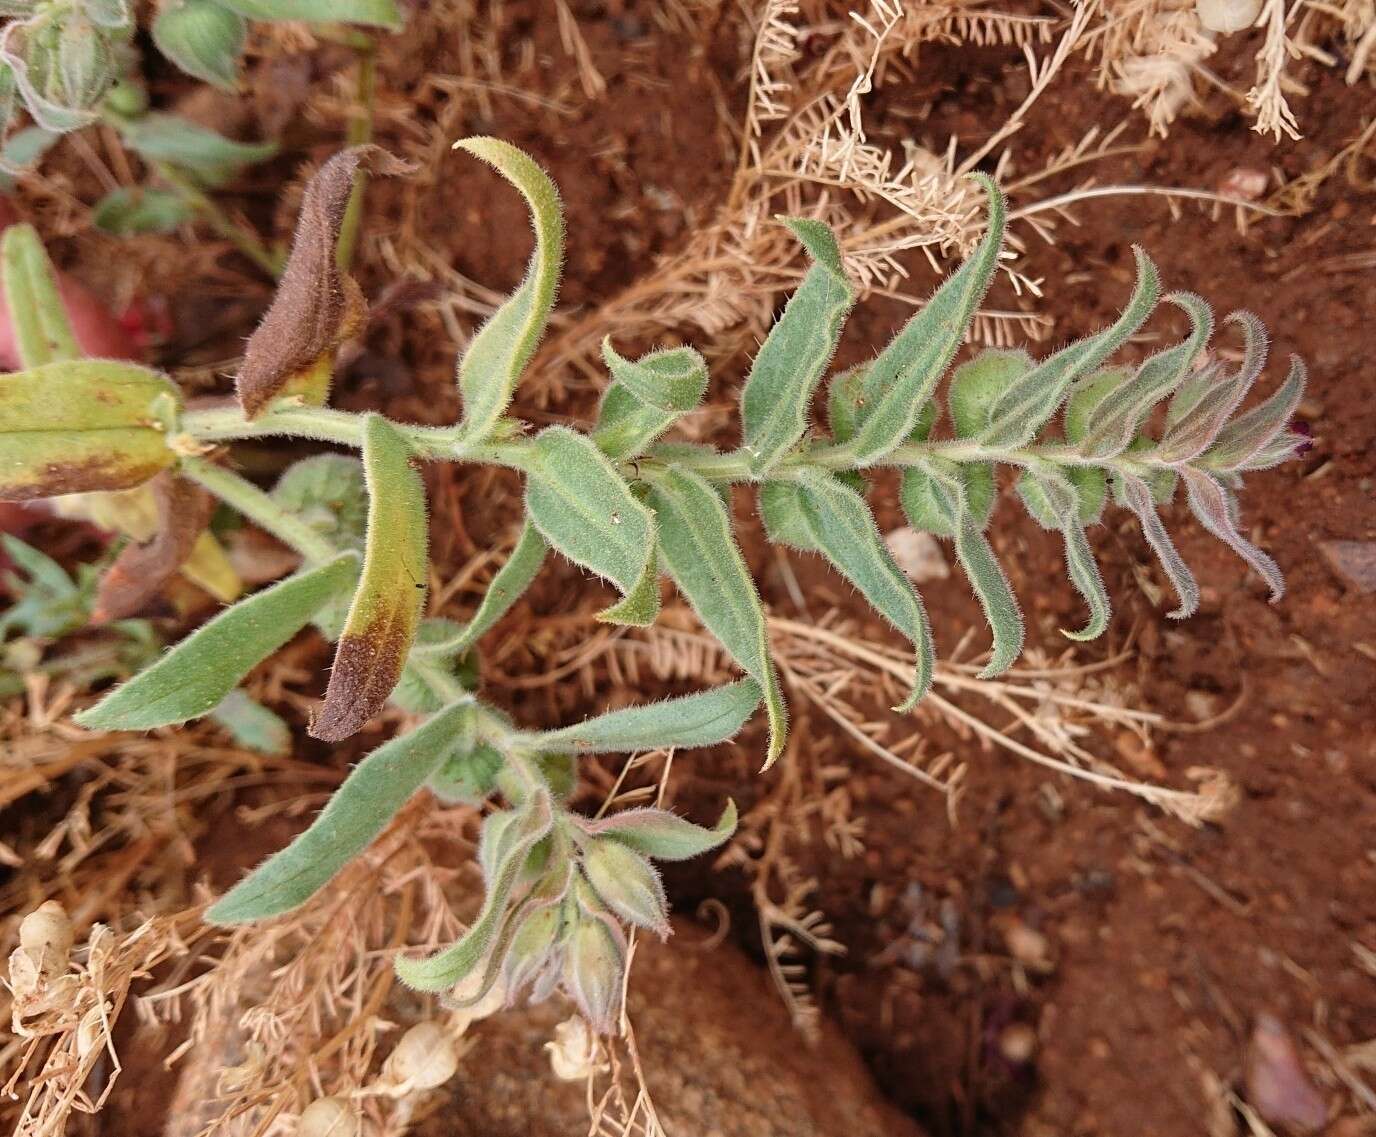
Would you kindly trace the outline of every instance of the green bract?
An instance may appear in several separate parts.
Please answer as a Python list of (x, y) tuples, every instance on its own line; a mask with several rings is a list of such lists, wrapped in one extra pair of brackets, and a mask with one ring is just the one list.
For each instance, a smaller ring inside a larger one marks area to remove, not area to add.
[[(683, 346), (630, 358), (603, 344), (609, 378), (594, 425), (533, 428), (520, 420), (520, 383), (553, 312), (564, 226), (553, 182), (527, 155), (485, 137), (459, 145), (496, 168), (528, 201), (536, 236), (526, 279), (470, 341), (458, 368), (463, 418), (451, 426), (418, 426), (321, 407), (328, 386), (294, 387), (294, 373), (329, 361), (354, 314), (334, 255), (357, 150), (324, 164), (310, 186), (284, 286), (255, 338), (271, 364), (240, 374), (240, 406), (184, 411), (169, 380), (131, 365), (78, 361), (47, 261), (31, 230), (11, 231), (4, 244), (4, 281), (27, 371), (0, 378), (1, 484), (16, 497), (139, 479), (170, 465), (295, 549), (305, 562), (297, 574), (236, 603), (78, 718), (93, 729), (148, 729), (211, 714), (246, 745), (280, 746), (281, 726), (235, 689), (250, 669), (309, 623), (340, 642), (314, 736), (335, 742), (364, 729), (388, 701), (412, 723), (360, 761), (317, 821), (210, 910), (226, 924), (266, 918), (308, 901), (424, 787), (446, 801), (506, 800), (484, 817), (477, 854), (487, 888), (481, 911), (455, 945), (396, 965), (402, 980), (425, 991), (463, 986), (470, 1003), (501, 981), (540, 997), (561, 986), (599, 1030), (616, 1021), (628, 944), (622, 924), (667, 931), (666, 900), (652, 861), (701, 855), (728, 839), (736, 825), (733, 805), (712, 830), (653, 808), (588, 820), (567, 806), (582, 755), (725, 744), (763, 707), (765, 768), (785, 754), (787, 714), (764, 601), (736, 540), (734, 511), (754, 502), (770, 541), (822, 556), (913, 648), (910, 709), (932, 685), (937, 657), (921, 597), (887, 550), (868, 500), (867, 471), (890, 466), (901, 473), (899, 502), (912, 526), (950, 541), (991, 628), (987, 676), (1012, 666), (1027, 635), (1018, 605), (988, 535), (1002, 480), (1036, 522), (1062, 535), (1068, 572), (1088, 610), (1077, 640), (1102, 633), (1111, 612), (1088, 533), (1111, 501), (1133, 512), (1180, 600), (1173, 617), (1193, 611), (1200, 593), (1157, 512), (1179, 486), (1200, 523), (1239, 553), (1279, 596), (1279, 568), (1243, 536), (1236, 493), (1244, 473), (1286, 460), (1299, 439), (1286, 428), (1304, 387), (1301, 363), (1267, 401), (1235, 414), (1265, 364), (1265, 332), (1251, 314), (1232, 316), (1245, 341), (1239, 366), (1208, 356), (1213, 314), (1189, 293), (1167, 297), (1189, 320), (1185, 337), (1135, 365), (1107, 363), (1154, 311), (1160, 290), (1154, 265), (1136, 250), (1137, 283), (1119, 319), (1041, 360), (1017, 350), (971, 351), (937, 396), (996, 273), (1006, 224), (1003, 198), (988, 178), (989, 227), (971, 256), (870, 362), (835, 375), (827, 385), (827, 435), (811, 425), (810, 409), (855, 296), (835, 236), (817, 219), (786, 222), (814, 262), (762, 346), (741, 388), (742, 446), (734, 450), (659, 438), (699, 405), (709, 384), (704, 358)], [(553, 553), (606, 580), (621, 596), (600, 619), (644, 626), (657, 619), (665, 573), (744, 676), (721, 686), (543, 731), (522, 728), (481, 699), (476, 647), (534, 582)], [(524, 507), (511, 552), (463, 621), (424, 614), (429, 524), (421, 461), (499, 464), (524, 480)], [(217, 440), (295, 435), (360, 449), (363, 462), (333, 453), (296, 462), (268, 493), (204, 455)], [(251, 18), (315, 10), (310, 3), (217, 3)], [(362, 3), (341, 19), (386, 15)]]

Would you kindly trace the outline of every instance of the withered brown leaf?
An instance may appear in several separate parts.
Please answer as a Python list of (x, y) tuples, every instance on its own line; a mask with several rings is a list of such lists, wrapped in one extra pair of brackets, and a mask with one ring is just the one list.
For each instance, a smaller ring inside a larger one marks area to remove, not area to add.
[(355, 281), (337, 267), (336, 253), (337, 242), (360, 162), (378, 173), (394, 174), (407, 172), (413, 167), (372, 145), (348, 148), (329, 159), (307, 183), (287, 264), (270, 308), (249, 340), (235, 386), (244, 413), (252, 419), (294, 382), (328, 367), (338, 346), (358, 331), (365, 317), (366, 305)]
[(144, 610), (156, 597), (163, 586), (184, 564), (209, 523), (214, 507), (214, 499), (196, 484), (165, 470), (150, 483), (157, 510), (157, 530), (150, 540), (142, 544), (133, 544), (123, 549), (100, 581), (92, 620), (102, 622), (130, 617)]

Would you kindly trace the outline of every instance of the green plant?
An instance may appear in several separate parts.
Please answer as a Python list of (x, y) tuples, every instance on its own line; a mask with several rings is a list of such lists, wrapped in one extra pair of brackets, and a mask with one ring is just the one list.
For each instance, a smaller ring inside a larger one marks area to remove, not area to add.
[[(207, 192), (229, 181), (243, 168), (276, 154), (275, 144), (236, 142), (185, 118), (151, 109), (139, 73), (132, 0), (0, 0), (0, 17), (14, 17), (0, 32), (0, 133), (7, 130), (20, 104), (35, 124), (11, 135), (0, 152), (0, 177), (35, 164), (61, 135), (101, 122), (116, 129), (125, 145), (145, 159), (158, 184), (114, 189), (92, 208), (96, 226), (116, 234), (167, 232), (200, 215), (268, 273), (277, 273), (278, 257), (219, 210)], [(372, 39), (344, 25), (396, 29), (402, 22), (395, 0), (159, 0), (149, 31), (157, 49), (186, 74), (227, 90), (235, 90), (249, 20), (304, 22), (354, 48), (359, 54), (360, 88), (367, 97), (364, 113), (371, 115)], [(360, 133), (369, 133), (365, 117)]]
[[(1193, 513), (1281, 593), (1277, 566), (1241, 535), (1234, 491), (1244, 473), (1286, 460), (1301, 442), (1287, 427), (1305, 381), (1298, 359), (1280, 389), (1253, 409), (1235, 414), (1265, 362), (1266, 336), (1253, 315), (1232, 315), (1245, 340), (1241, 366), (1195, 365), (1213, 328), (1209, 307), (1189, 293), (1165, 297), (1191, 320), (1189, 335), (1132, 368), (1105, 365), (1157, 305), (1157, 271), (1139, 249), (1137, 286), (1118, 321), (1038, 362), (1022, 352), (988, 350), (955, 369), (949, 387), (950, 437), (937, 438), (937, 390), (997, 269), (1006, 215), (1001, 195), (987, 178), (988, 230), (973, 254), (870, 364), (834, 376), (827, 387), (827, 436), (809, 429), (808, 407), (829, 363), (854, 296), (833, 234), (817, 220), (786, 219), (813, 263), (759, 351), (741, 390), (742, 444), (731, 452), (658, 438), (705, 396), (707, 365), (690, 347), (629, 359), (603, 346), (611, 380), (590, 431), (553, 426), (532, 434), (508, 409), (553, 309), (564, 235), (556, 187), (527, 155), (496, 139), (472, 138), (457, 145), (497, 168), (527, 199), (536, 237), (526, 279), (475, 336), (457, 367), (464, 414), (456, 426), (418, 426), (325, 408), (333, 352), (359, 316), (358, 292), (334, 256), (360, 148), (336, 155), (311, 181), (279, 294), (246, 348), (235, 407), (186, 409), (167, 377), (127, 364), (54, 360), (53, 346), (69, 339), (49, 298), (37, 242), (6, 238), (5, 277), (27, 370), (0, 379), (0, 498), (113, 489), (159, 477), (180, 486), (144, 562), (170, 573), (188, 543), (195, 496), (207, 490), (300, 552), (300, 572), (230, 607), (77, 718), (89, 728), (141, 730), (185, 722), (220, 706), (250, 669), (311, 622), (338, 645), (327, 693), (309, 733), (331, 742), (352, 734), (388, 701), (425, 719), (363, 758), (313, 825), (210, 908), (208, 919), (229, 925), (264, 919), (300, 905), (373, 840), (420, 787), (456, 801), (506, 800), (484, 819), (478, 856), (487, 886), (483, 908), (462, 940), (428, 959), (398, 958), (397, 973), (421, 990), (460, 988), (472, 1003), (498, 982), (544, 995), (561, 984), (602, 1030), (615, 1018), (626, 946), (622, 922), (666, 934), (665, 898), (651, 861), (700, 855), (733, 832), (733, 807), (709, 830), (651, 808), (590, 821), (565, 806), (578, 755), (715, 744), (734, 736), (762, 703), (769, 725), (765, 769), (781, 755), (788, 727), (763, 606), (733, 535), (728, 487), (754, 486), (769, 539), (823, 555), (915, 648), (910, 709), (931, 683), (934, 649), (922, 601), (886, 551), (864, 495), (867, 470), (900, 469), (903, 505), (914, 526), (950, 538), (993, 630), (988, 676), (1010, 667), (1024, 643), (1020, 610), (985, 535), (997, 493), (995, 466), (1015, 467), (1017, 495), (1037, 522), (1062, 534), (1071, 578), (1089, 609), (1079, 640), (1102, 633), (1110, 607), (1084, 531), (1113, 499), (1137, 514), (1179, 597), (1177, 618), (1194, 611), (1199, 592), (1156, 512), (1182, 484)], [(666, 571), (746, 676), (734, 684), (549, 731), (525, 731), (473, 693), (472, 649), (532, 582), (551, 548), (612, 584), (619, 597), (598, 618), (643, 626), (655, 620)], [(424, 618), (427, 531), (422, 462), (497, 463), (524, 475), (526, 515), (520, 540), (468, 624)], [(217, 442), (279, 436), (305, 437), (361, 450), (361, 461), (334, 454), (305, 459), (266, 492), (210, 459)]]

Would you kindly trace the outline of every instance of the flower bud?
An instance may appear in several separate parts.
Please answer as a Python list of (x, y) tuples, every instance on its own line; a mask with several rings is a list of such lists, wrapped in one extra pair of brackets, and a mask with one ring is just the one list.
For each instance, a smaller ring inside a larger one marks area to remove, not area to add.
[(610, 1033), (620, 1007), (625, 959), (621, 943), (609, 920), (585, 916), (571, 934), (564, 966), (564, 987), (597, 1033)]
[(56, 49), (56, 78), (61, 84), (55, 88), (50, 85), (50, 97), (64, 105), (83, 108), (95, 105), (113, 80), (113, 55), (109, 43), (97, 27), (83, 15), (72, 12), (61, 24)]
[(0, 377), (0, 500), (24, 500), (80, 492), (126, 489), (147, 481), (176, 460), (156, 415), (155, 401), (177, 405), (177, 389), (166, 377), (136, 365), (111, 361), (75, 360), (49, 364)]
[(437, 1022), (425, 1021), (410, 1028), (401, 1038), (387, 1060), (387, 1073), (394, 1081), (405, 1084), (414, 1090), (428, 1090), (442, 1085), (455, 1074), (458, 1064), (458, 1052), (453, 1040)]
[(506, 989), (513, 995), (553, 963), (559, 950), (559, 942), (564, 930), (563, 904), (556, 902), (538, 908), (525, 916), (512, 938), (503, 967)]
[(297, 1123), (296, 1137), (359, 1137), (362, 1131), (360, 1121), (352, 1107), (342, 1098), (331, 1096), (315, 1100), (303, 1111)]
[(584, 856), (582, 866), (586, 879), (602, 902), (624, 920), (647, 929), (664, 938), (670, 933), (667, 899), (659, 875), (648, 859), (613, 840), (600, 840), (591, 843)]
[(247, 35), (247, 23), (243, 16), (211, 0), (164, 0), (152, 25), (152, 37), (160, 52), (185, 72), (208, 83), (232, 90), (236, 86), (238, 62)]

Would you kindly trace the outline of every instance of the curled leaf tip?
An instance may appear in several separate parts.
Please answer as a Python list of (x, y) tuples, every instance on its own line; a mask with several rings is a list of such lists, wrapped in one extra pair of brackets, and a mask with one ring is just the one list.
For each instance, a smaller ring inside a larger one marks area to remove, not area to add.
[(408, 173), (413, 167), (374, 145), (345, 149), (328, 160), (308, 182), (302, 200), (291, 252), (272, 304), (248, 342), (236, 384), (239, 401), (247, 417), (257, 417), (272, 400), (289, 391), (295, 381), (303, 381), (330, 367), (336, 349), (359, 330), (367, 309), (357, 284), (336, 264), (336, 248), (359, 165), (382, 174)]

